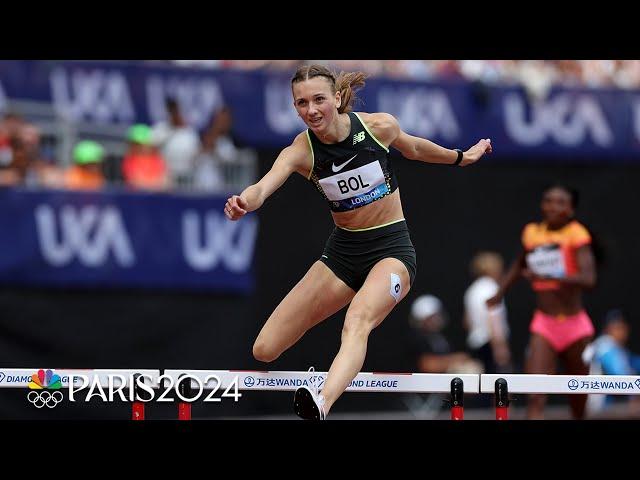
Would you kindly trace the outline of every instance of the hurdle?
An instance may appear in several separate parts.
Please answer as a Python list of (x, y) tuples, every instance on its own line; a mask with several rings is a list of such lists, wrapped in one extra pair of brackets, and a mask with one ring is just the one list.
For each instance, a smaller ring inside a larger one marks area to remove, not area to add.
[(604, 375), (548, 375), (526, 374), (480, 374), (480, 393), (493, 393), (495, 397), (496, 420), (508, 420), (509, 393), (530, 394), (595, 394), (618, 395), (640, 395), (640, 376)]
[[(37, 390), (50, 393), (49, 399), (53, 395), (49, 390), (49, 383), (59, 381), (59, 385), (53, 388), (53, 393), (69, 387), (70, 381), (75, 383), (86, 377), (89, 385), (97, 384), (101, 387), (113, 387), (130, 388), (132, 379), (134, 382), (133, 387), (136, 399), (140, 397), (140, 390), (137, 377), (144, 375), (142, 382), (152, 388), (159, 388), (160, 371), (156, 369), (78, 369), (52, 368), (12, 368), (8, 369), (0, 368), (0, 388), (29, 388), (29, 384), (33, 382), (38, 385)], [(132, 420), (145, 420), (145, 406), (143, 401), (132, 401)], [(54, 406), (62, 400), (60, 395), (60, 400), (56, 400)], [(38, 378), (38, 382), (34, 382), (34, 376)], [(41, 378), (38, 376), (42, 370)], [(45, 375), (50, 371), (50, 375)]]
[[(53, 408), (62, 400), (62, 387), (69, 387), (71, 381), (80, 390), (94, 384), (111, 389), (118, 386), (117, 392), (129, 387), (136, 397), (130, 397), (132, 408), (131, 420), (145, 420), (145, 403), (152, 400), (141, 400), (139, 387), (144, 385), (157, 390), (169, 382), (178, 392), (178, 420), (192, 420), (191, 407), (204, 390), (232, 389), (237, 392), (228, 396), (242, 396), (236, 391), (294, 391), (301, 386), (321, 389), (327, 376), (327, 372), (289, 371), (214, 370), (190, 370), (168, 369), (163, 371), (150, 369), (88, 369), (0, 368), (0, 388), (28, 388), (33, 381), (29, 394), (38, 397), (38, 404), (28, 396), (29, 400), (38, 408), (46, 407)], [(640, 376), (596, 375), (474, 374), (438, 374), (383, 372), (360, 372), (347, 387), (346, 392), (427, 393), (449, 393), (450, 419), (455, 420), (464, 420), (464, 394), (495, 394), (496, 420), (507, 420), (509, 416), (509, 394), (585, 394), (640, 395)], [(194, 386), (199, 390), (196, 396), (191, 395)], [(138, 382), (136, 377), (143, 375), (144, 382)]]
[[(183, 396), (188, 397), (191, 389), (226, 389), (236, 385), (238, 390), (249, 391), (293, 391), (302, 386), (321, 389), (326, 377), (327, 372), (281, 371), (212, 370), (178, 370), (166, 369), (162, 378), (169, 379), (176, 385)], [(464, 416), (464, 402), (463, 397), (464, 393), (479, 394), (479, 374), (435, 374), (413, 373), (360, 372), (348, 386), (345, 392), (438, 393), (450, 393), (451, 420), (462, 420)], [(178, 407), (178, 419), (183, 420), (191, 420), (191, 411), (189, 402), (179, 402)]]

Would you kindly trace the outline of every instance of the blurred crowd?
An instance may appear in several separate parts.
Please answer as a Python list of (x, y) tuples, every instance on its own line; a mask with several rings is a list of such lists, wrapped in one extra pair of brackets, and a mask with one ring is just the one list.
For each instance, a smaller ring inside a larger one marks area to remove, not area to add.
[(40, 129), (15, 112), (7, 112), (0, 120), (0, 186), (20, 186), (80, 190), (98, 190), (112, 186), (121, 186), (134, 190), (169, 191), (181, 190), (208, 193), (223, 193), (234, 185), (232, 176), (239, 171), (247, 172), (246, 165), (240, 165), (241, 161), (254, 154), (250, 149), (241, 148), (231, 132), (233, 123), (232, 114), (228, 107), (224, 107), (213, 116), (209, 125), (202, 133), (187, 124), (174, 98), (167, 98), (165, 103), (166, 119), (154, 125), (136, 124), (129, 127), (122, 141), (126, 144), (125, 154), (118, 158), (112, 158), (100, 142), (90, 138), (80, 139), (73, 145), (69, 158), (57, 158), (52, 149), (44, 146)]
[(321, 63), (337, 71), (363, 71), (375, 77), (386, 77), (394, 79), (417, 80), (449, 80), (460, 79), (470, 81), (480, 81), (490, 84), (512, 85), (519, 84), (535, 92), (543, 93), (555, 85), (631, 89), (640, 88), (640, 60), (325, 60), (172, 60), (174, 64), (191, 67), (198, 66), (205, 68), (252, 70), (264, 69), (274, 71), (293, 72), (300, 64)]
[[(251, 172), (251, 168), (238, 167), (250, 149), (240, 148), (232, 133), (232, 112), (226, 107), (217, 113), (204, 131), (198, 132), (186, 123), (176, 102), (169, 97), (165, 104), (166, 120), (155, 125), (132, 125), (122, 142), (127, 145), (125, 154), (117, 158), (93, 138), (79, 138), (67, 158), (57, 158), (50, 144), (45, 146), (38, 126), (27, 121), (15, 112), (6, 112), (0, 120), (0, 185), (22, 185), (55, 188), (84, 188), (97, 189), (113, 185), (123, 185), (128, 188), (151, 190), (190, 190), (217, 193), (236, 188), (231, 175), (241, 184), (238, 172)], [(480, 82), (486, 85), (522, 85), (532, 100), (544, 99), (554, 85), (628, 89), (640, 88), (640, 60), (167, 60), (159, 61), (153, 60), (146, 63), (170, 63), (179, 66), (224, 69), (281, 71), (290, 74), (301, 64), (321, 63), (336, 71), (362, 70), (374, 77), (411, 80)], [(256, 179), (242, 177), (245, 184)]]

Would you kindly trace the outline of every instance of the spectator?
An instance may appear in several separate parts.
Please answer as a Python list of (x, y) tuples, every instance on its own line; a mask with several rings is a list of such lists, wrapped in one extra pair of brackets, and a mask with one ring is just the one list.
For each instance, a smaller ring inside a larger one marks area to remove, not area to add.
[(40, 187), (48, 187), (57, 188), (61, 186), (65, 172), (63, 168), (58, 165), (53, 158), (47, 158), (42, 155), (41, 144), (41, 134), (40, 130), (36, 125), (25, 123), (20, 131), (20, 138), (23, 144), (26, 161), (28, 166), (24, 180), (25, 185), (31, 187), (35, 186)]
[(196, 156), (200, 150), (200, 141), (197, 133), (184, 119), (176, 100), (172, 98), (167, 98), (165, 105), (168, 116), (168, 121), (160, 122), (153, 126), (152, 137), (154, 145), (159, 148), (168, 168), (171, 185), (175, 187), (191, 186)]
[[(452, 352), (452, 348), (442, 332), (447, 322), (447, 316), (439, 299), (432, 295), (422, 295), (415, 300), (411, 307), (409, 321), (412, 328), (410, 341), (416, 361), (417, 371), (423, 373), (482, 373), (482, 366), (479, 362), (474, 360), (466, 352)], [(446, 399), (445, 394), (429, 393), (417, 393), (403, 396), (403, 400), (410, 412), (419, 418), (434, 418), (442, 408)]]
[(442, 332), (447, 322), (447, 315), (443, 308), (441, 301), (433, 295), (422, 295), (413, 302), (410, 314), (410, 324), (413, 328), (412, 341), (417, 360), (417, 367), (419, 372), (430, 373), (482, 373), (482, 366), (478, 361), (474, 360), (466, 352), (453, 352), (451, 346)]
[(0, 186), (13, 186), (23, 184), (27, 173), (28, 162), (25, 148), (23, 143), (19, 137), (16, 136), (12, 137), (6, 137), (0, 138), (0, 153), (3, 163), (0, 167)]
[(4, 168), (10, 164), (12, 158), (12, 154), (10, 144), (10, 137), (9, 132), (5, 125), (0, 121), (0, 168)]
[(14, 113), (6, 113), (0, 124), (0, 186), (11, 186), (24, 184), (29, 166), (29, 160), (28, 149), (21, 133), (25, 123), (21, 116)]
[(493, 85), (498, 84), (509, 85), (518, 84), (522, 85), (532, 101), (544, 100), (554, 85), (598, 87), (616, 86), (620, 88), (631, 89), (640, 88), (640, 60), (555, 60), (551, 61), (535, 60), (335, 60), (312, 61), (252, 60), (222, 60), (217, 63), (218, 68), (228, 68), (246, 70), (280, 70), (290, 68), (292, 64), (299, 62), (303, 64), (321, 63), (331, 69), (342, 70), (362, 70), (373, 76), (401, 79), (415, 79), (454, 80), (459, 78)]
[(123, 159), (122, 168), (123, 177), (126, 185), (135, 189), (148, 190), (163, 190), (167, 188), (168, 184), (168, 177), (165, 162), (157, 150), (152, 144), (152, 132), (149, 126), (142, 124), (138, 124), (133, 126), (128, 130), (127, 137), (129, 144), (128, 149)]
[[(583, 354), (584, 362), (590, 364), (589, 375), (640, 375), (640, 355), (631, 353), (626, 347), (630, 332), (630, 326), (621, 310), (610, 310), (606, 315), (601, 335), (588, 345)], [(591, 414), (601, 412), (612, 406), (615, 400), (613, 395), (595, 395), (589, 395), (587, 403), (587, 411)]]
[(480, 252), (473, 257), (470, 267), (475, 280), (468, 288), (464, 295), (464, 326), (468, 333), (467, 340), (467, 345), (471, 352), (472, 356), (483, 363), (485, 373), (505, 373), (511, 370), (511, 355), (508, 343), (509, 327), (507, 323), (507, 314), (503, 299), (496, 307), (488, 308), (485, 301), (498, 293), (500, 280), (503, 274), (503, 259), (495, 252)]
[(35, 125), (27, 122), (19, 115), (15, 113), (8, 113), (0, 122), (0, 185), (15, 185), (60, 187), (63, 183), (64, 172), (50, 159), (44, 159), (41, 153), (41, 133), (39, 128)]
[(65, 172), (63, 181), (64, 183), (64, 188), (76, 190), (98, 190), (103, 188), (105, 184), (105, 180), (102, 168), (102, 163), (104, 159), (104, 150), (102, 146), (95, 141), (85, 140), (78, 143), (73, 150), (73, 160), (74, 164)]
[(555, 70), (551, 64), (541, 61), (520, 61), (517, 65), (517, 78), (527, 94), (529, 99), (532, 103), (536, 103), (546, 100), (553, 86), (557, 81), (559, 73)]
[(203, 136), (202, 149), (197, 157), (194, 178), (194, 188), (211, 192), (224, 190), (225, 182), (223, 164), (232, 164), (237, 161), (239, 152), (231, 135), (231, 129), (233, 120), (230, 109), (225, 106), (220, 110)]

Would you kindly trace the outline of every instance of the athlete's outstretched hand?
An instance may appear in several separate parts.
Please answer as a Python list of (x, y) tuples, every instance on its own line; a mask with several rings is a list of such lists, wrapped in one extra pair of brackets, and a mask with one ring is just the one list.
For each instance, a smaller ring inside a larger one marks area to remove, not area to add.
[(466, 166), (472, 164), (476, 162), (486, 153), (491, 153), (492, 149), (491, 140), (487, 138), (488, 139), (482, 139), (475, 145), (463, 153), (463, 158), (460, 163), (460, 166)]
[(239, 219), (247, 213), (246, 209), (248, 205), (246, 200), (242, 196), (234, 195), (229, 197), (225, 205), (224, 211), (227, 218), (234, 221)]

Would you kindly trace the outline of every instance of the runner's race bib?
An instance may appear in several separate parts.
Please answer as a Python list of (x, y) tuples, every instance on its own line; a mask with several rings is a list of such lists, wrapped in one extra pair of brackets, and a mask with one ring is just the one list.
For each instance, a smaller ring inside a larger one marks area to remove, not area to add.
[(543, 245), (536, 248), (526, 255), (526, 262), (529, 269), (535, 274), (539, 276), (544, 276), (556, 278), (561, 278), (566, 276), (566, 267), (564, 254), (559, 244)]

